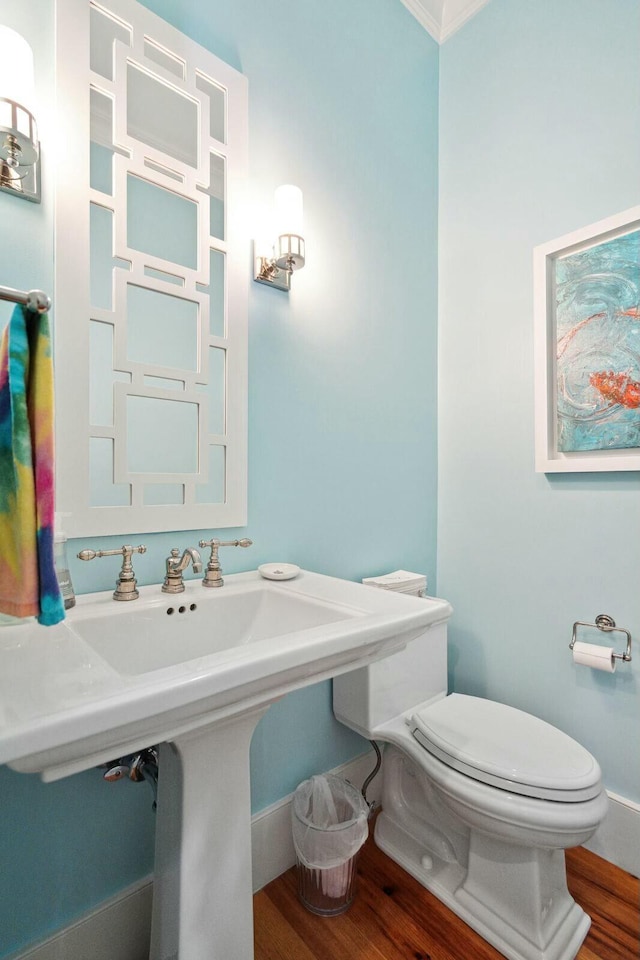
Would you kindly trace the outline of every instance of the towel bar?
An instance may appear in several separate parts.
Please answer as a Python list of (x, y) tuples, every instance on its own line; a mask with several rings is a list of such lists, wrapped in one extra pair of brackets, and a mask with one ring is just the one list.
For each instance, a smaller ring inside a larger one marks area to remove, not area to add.
[(0, 300), (8, 301), (18, 303), (23, 305), (34, 312), (43, 313), (48, 311), (51, 307), (51, 298), (44, 292), (40, 290), (22, 291), (13, 289), (8, 287), (0, 286)]

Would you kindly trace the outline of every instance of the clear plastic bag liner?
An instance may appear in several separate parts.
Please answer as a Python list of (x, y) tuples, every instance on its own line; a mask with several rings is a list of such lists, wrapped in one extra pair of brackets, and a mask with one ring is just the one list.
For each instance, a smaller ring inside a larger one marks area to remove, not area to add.
[(358, 852), (368, 836), (368, 807), (362, 795), (350, 784), (338, 777), (331, 775), (313, 776), (299, 785), (294, 794), (292, 809), (292, 821), (293, 839), (298, 860), (307, 867), (324, 869), (338, 866), (345, 863)]

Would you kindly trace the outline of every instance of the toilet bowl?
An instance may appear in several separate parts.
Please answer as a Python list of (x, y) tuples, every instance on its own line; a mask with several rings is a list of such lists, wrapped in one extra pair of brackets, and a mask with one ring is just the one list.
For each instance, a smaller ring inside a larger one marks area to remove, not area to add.
[(375, 825), (376, 844), (510, 960), (573, 960), (589, 928), (591, 920), (567, 892), (564, 849), (586, 842), (606, 816), (607, 800), (597, 762), (580, 744), (544, 721), (504, 704), (459, 694), (446, 695), (446, 623), (440, 623), (391, 658), (334, 679), (334, 713), (340, 721), (370, 739), (385, 741), (381, 812)]

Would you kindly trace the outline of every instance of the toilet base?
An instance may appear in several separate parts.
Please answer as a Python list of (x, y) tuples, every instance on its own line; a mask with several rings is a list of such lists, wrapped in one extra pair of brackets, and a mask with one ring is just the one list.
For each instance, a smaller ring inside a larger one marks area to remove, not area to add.
[(441, 858), (412, 835), (383, 810), (376, 822), (375, 841), (379, 848), (408, 872), (481, 936), (510, 960), (574, 960), (590, 926), (591, 920), (572, 898), (567, 889), (563, 850), (550, 850), (509, 844), (474, 830), (470, 830), (467, 863)]

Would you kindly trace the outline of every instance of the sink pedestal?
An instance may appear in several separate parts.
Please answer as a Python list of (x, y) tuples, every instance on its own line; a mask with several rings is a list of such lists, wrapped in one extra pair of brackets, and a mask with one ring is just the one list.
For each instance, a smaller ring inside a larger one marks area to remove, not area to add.
[(253, 925), (249, 748), (255, 727), (268, 708), (267, 704), (230, 718), (199, 728), (160, 745), (154, 888), (150, 960), (254, 960)]

